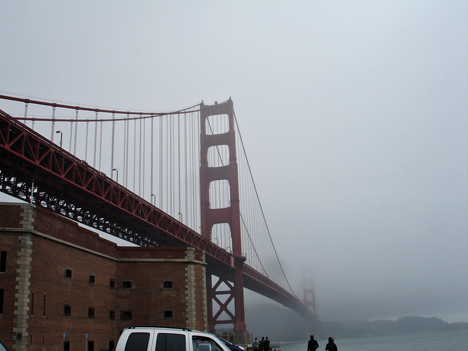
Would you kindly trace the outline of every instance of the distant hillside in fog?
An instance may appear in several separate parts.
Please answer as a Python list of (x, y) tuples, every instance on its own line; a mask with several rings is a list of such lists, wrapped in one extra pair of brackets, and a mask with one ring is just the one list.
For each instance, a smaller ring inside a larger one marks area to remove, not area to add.
[[(381, 320), (370, 322), (364, 321), (342, 322), (321, 322), (321, 326), (319, 332), (319, 338), (323, 339), (329, 336), (352, 337), (357, 337), (373, 335), (378, 335), (401, 334), (407, 333), (458, 330), (463, 329), (468, 330), (468, 323), (448, 323), (439, 318), (433, 317), (429, 318), (419, 317), (403, 317), (395, 321), (389, 320)], [(268, 336), (270, 340), (279, 341), (308, 340), (304, 319), (294, 312), (288, 309), (272, 305), (255, 305), (253, 306), (246, 306), (246, 321), (249, 331), (256, 337)]]
[(468, 323), (448, 323), (437, 317), (426, 318), (422, 317), (403, 317), (395, 321), (389, 320), (381, 320), (369, 322), (346, 322), (338, 323), (322, 322), (323, 328), (328, 331), (330, 335), (338, 335), (344, 337), (356, 337), (374, 335), (405, 334), (406, 333), (425, 332), (446, 331), (463, 329), (468, 330)]

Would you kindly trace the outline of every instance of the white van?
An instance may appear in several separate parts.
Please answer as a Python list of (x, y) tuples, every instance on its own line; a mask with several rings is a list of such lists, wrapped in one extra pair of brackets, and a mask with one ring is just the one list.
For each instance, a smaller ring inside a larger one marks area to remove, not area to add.
[(116, 345), (115, 351), (231, 351), (219, 338), (214, 335), (209, 333), (189, 330), (184, 328), (156, 327), (135, 327), (124, 328)]

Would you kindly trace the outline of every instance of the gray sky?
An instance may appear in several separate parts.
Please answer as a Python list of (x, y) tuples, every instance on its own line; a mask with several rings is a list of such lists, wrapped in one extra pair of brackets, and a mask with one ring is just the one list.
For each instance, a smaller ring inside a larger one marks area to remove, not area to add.
[(298, 288), (303, 268), (313, 268), (318, 310), (324, 320), (397, 318), (405, 315), (436, 316), (451, 322), (468, 319), (468, 1), (141, 1), (48, 1), (0, 1), (0, 92), (101, 107), (159, 111), (170, 111), (194, 105), (203, 100), (208, 104), (232, 98), (254, 177), (275, 244), (293, 285)]

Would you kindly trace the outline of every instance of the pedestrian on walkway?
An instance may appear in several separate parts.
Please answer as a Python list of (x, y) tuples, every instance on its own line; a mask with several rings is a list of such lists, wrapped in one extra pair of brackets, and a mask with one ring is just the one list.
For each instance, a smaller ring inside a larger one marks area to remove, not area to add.
[(315, 351), (319, 346), (318, 342), (315, 340), (313, 335), (311, 335), (309, 340), (308, 343), (307, 351)]
[(253, 343), (252, 342), (252, 346), (254, 350), (255, 351), (259, 351), (260, 344), (257, 338), (256, 337)]
[(328, 342), (325, 348), (325, 350), (332, 351), (338, 351), (338, 349), (335, 343), (334, 344), (334, 339), (331, 337), (329, 337), (328, 340)]
[(259, 351), (264, 351), (264, 346), (265, 340), (263, 336), (262, 338), (259, 344), (260, 344), (259, 347)]

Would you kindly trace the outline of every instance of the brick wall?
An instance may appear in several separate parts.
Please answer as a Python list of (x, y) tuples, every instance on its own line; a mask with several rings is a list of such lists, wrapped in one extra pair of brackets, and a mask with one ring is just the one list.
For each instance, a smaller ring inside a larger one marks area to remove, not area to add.
[(16, 259), (18, 256), (18, 250), (19, 246), (18, 243), (19, 237), (17, 233), (1, 233), (0, 240), (0, 251), (7, 253), (5, 272), (0, 272), (0, 289), (3, 289), (3, 312), (0, 316), (0, 340), (8, 346), (11, 351), (12, 339), (12, 333), (14, 326), (14, 308), (9, 308), (9, 306), (15, 306), (16, 274)]
[(8, 203), (0, 203), (1, 210), (0, 215), (0, 228), (5, 227), (15, 228), (19, 228), (21, 227), (20, 222), (21, 218), (22, 208), (21, 206), (12, 206)]
[[(190, 248), (158, 248), (120, 247), (71, 221), (27, 204), (0, 204), (0, 249), (7, 252), (7, 265), (5, 273), (0, 273), (0, 289), (4, 289), (3, 313), (0, 317), (0, 338), (10, 350), (30, 350), (34, 351), (61, 350), (63, 341), (70, 341), (70, 350), (83, 349), (93, 346), (95, 351), (108, 347), (117, 342), (120, 329), (133, 325), (162, 325), (195, 328), (201, 330), (206, 329), (206, 309), (205, 266), (203, 252)], [(94, 316), (90, 319), (89, 308), (93, 308)], [(131, 315), (131, 320), (121, 320), (121, 315), (127, 318)], [(109, 319), (112, 310), (115, 319)]]

